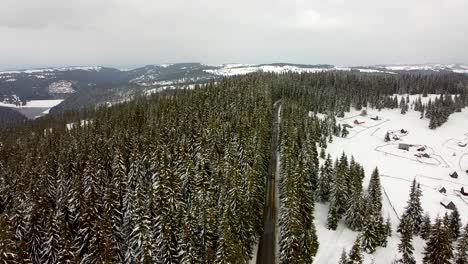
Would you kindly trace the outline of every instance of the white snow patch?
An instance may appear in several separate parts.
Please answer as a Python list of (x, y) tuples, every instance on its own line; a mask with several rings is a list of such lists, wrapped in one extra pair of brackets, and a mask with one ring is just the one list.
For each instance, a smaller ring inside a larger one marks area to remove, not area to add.
[(51, 94), (66, 94), (73, 93), (76, 91), (72, 88), (73, 84), (73, 83), (69, 81), (65, 80), (62, 80), (51, 83), (48, 87), (48, 92)]
[(20, 106), (14, 105), (16, 104), (11, 104), (0, 102), (0, 106), (8, 107), (13, 108), (51, 108), (59, 104), (64, 100), (62, 99), (59, 99), (55, 100), (33, 100), (29, 101), (24, 105)]
[[(373, 255), (365, 254), (367, 264), (373, 259), (378, 263), (391, 263), (398, 255), (397, 245), (400, 241), (400, 234), (395, 231), (399, 222), (399, 217), (403, 212), (408, 199), (411, 182), (415, 178), (421, 185), (423, 194), (421, 201), (424, 210), (429, 213), (433, 220), (438, 215), (442, 215), (449, 211), (439, 203), (445, 199), (453, 202), (459, 210), (463, 224), (468, 221), (468, 198), (461, 195), (459, 191), (462, 186), (468, 189), (468, 174), (464, 171), (468, 170), (468, 147), (461, 147), (456, 143), (468, 140), (468, 128), (465, 124), (468, 119), (468, 108), (464, 108), (461, 113), (453, 113), (445, 124), (433, 131), (428, 128), (428, 119), (420, 119), (420, 113), (412, 110), (402, 116), (399, 109), (385, 109), (381, 111), (367, 109), (368, 117), (359, 116), (360, 111), (354, 110), (337, 121), (342, 124), (347, 123), (353, 126), (350, 130), (349, 138), (334, 137), (333, 143), (329, 144), (327, 151), (335, 158), (340, 156), (343, 151), (350, 157), (352, 156), (365, 167), (366, 175), (363, 187), (367, 187), (372, 171), (377, 165), (381, 174), (381, 182), (384, 190), (383, 205), (383, 216), (392, 218), (393, 236), (389, 238), (388, 246), (384, 248), (379, 247)], [(336, 231), (331, 231), (326, 228), (326, 222), (328, 210), (328, 204), (316, 203), (315, 223), (320, 244), (319, 250), (314, 262), (319, 263), (337, 263), (343, 247), (349, 251), (358, 233), (352, 231), (344, 226), (341, 221)], [(387, 146), (384, 138), (386, 131), (394, 131), (402, 129), (408, 130), (408, 134), (400, 139), (402, 143), (428, 146), (429, 158), (418, 158), (413, 155), (419, 151), (412, 149), (408, 152), (397, 148), (398, 141)], [(425, 241), (415, 236), (413, 242), (417, 263), (421, 263)], [(448, 175), (453, 171), (458, 172), (458, 178), (452, 178)], [(390, 148), (389, 153), (379, 152), (378, 148)], [(438, 191), (441, 186), (447, 188), (447, 193), (443, 194)], [(375, 115), (380, 116), (380, 120), (371, 120)], [(358, 125), (354, 124), (354, 119), (364, 123)], [(410, 96), (411, 102), (420, 95)], [(434, 98), (437, 95), (430, 95), (425, 99)], [(440, 162), (430, 162), (432, 158)]]

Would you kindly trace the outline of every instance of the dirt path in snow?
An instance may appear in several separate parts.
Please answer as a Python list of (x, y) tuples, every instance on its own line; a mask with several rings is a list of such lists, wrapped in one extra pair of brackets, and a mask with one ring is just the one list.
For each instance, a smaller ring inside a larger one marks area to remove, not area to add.
[(272, 122), (271, 156), (268, 171), (266, 199), (266, 202), (263, 215), (263, 219), (264, 233), (260, 239), (257, 254), (257, 264), (277, 264), (276, 253), (276, 224), (279, 219), (276, 219), (278, 207), (276, 203), (277, 199), (276, 186), (276, 181), (278, 172), (277, 165), (277, 155), (279, 136), (279, 123), (281, 107), (281, 102), (280, 100), (274, 103), (274, 116)]

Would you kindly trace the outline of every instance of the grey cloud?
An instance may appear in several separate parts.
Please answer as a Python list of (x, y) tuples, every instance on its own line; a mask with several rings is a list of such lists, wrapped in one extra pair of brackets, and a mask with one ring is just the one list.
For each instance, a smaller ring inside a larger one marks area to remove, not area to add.
[(92, 64), (113, 65), (192, 61), (211, 63), (238, 62), (255, 63), (286, 61), (301, 63), (364, 64), (386, 63), (463, 62), (468, 63), (468, 53), (464, 47), (468, 46), (468, 17), (464, 13), (468, 8), (468, 0), (396, 0), (392, 1), (374, 0), (270, 0), (236, 0), (200, 0), (196, 1), (126, 0), (4, 0), (0, 12), (0, 31), (2, 38), (0, 45), (0, 67), (39, 65)]

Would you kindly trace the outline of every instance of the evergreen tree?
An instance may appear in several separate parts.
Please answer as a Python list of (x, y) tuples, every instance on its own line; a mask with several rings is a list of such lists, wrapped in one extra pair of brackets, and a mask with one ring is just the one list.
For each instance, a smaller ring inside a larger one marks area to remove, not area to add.
[(338, 223), (338, 221), (337, 210), (334, 202), (332, 201), (329, 208), (327, 220), (327, 228), (332, 230), (336, 230)]
[[(414, 264), (416, 263), (415, 259), (413, 255), (414, 248), (411, 243), (413, 234), (413, 232), (411, 224), (407, 223), (406, 223), (402, 225), (402, 232), (401, 230), (402, 235), (400, 244), (398, 246), (398, 251), (402, 254), (401, 263), (408, 264)], [(402, 221), (411, 221), (409, 220), (411, 219), (407, 218)]]
[(343, 126), (342, 129), (341, 133), (341, 137), (345, 138), (349, 135), (349, 131), (347, 130), (346, 126)]
[(451, 231), (453, 235), (453, 239), (456, 240), (457, 240), (460, 235), (461, 222), (459, 213), (456, 207), (455, 210), (453, 210), (450, 216), (450, 221), (449, 226)]
[(345, 216), (345, 220), (350, 229), (358, 231), (360, 231), (364, 225), (366, 215), (364, 198), (360, 192), (356, 192), (351, 199), (349, 208), (346, 212)]
[(348, 264), (348, 259), (347, 254), (345, 249), (343, 247), (342, 253), (339, 260), (338, 264)]
[(324, 202), (329, 201), (333, 183), (334, 179), (334, 171), (332, 162), (331, 157), (332, 156), (328, 155), (323, 166), (321, 167), (320, 172), (320, 177), (318, 183), (317, 194), (318, 200)]
[(382, 193), (380, 179), (379, 173), (377, 168), (375, 168), (371, 176), (370, 182), (369, 183), (368, 192), (369, 198), (371, 203), (374, 208), (374, 211), (380, 213), (382, 209)]
[[(413, 232), (415, 234), (419, 234), (423, 220), (423, 210), (421, 205), (420, 198), (422, 194), (419, 184), (414, 179), (413, 181), (410, 193), (410, 197), (405, 208), (405, 210), (401, 218), (402, 220), (397, 228), (399, 233), (403, 229), (402, 224), (408, 224), (412, 226)], [(409, 218), (409, 221), (402, 221), (406, 218)]]
[(378, 237), (376, 225), (376, 221), (373, 216), (374, 215), (370, 214), (367, 220), (362, 233), (362, 248), (365, 252), (370, 253), (374, 253), (375, 249), (378, 244)]
[(361, 242), (359, 238), (357, 238), (353, 245), (349, 254), (348, 260), (348, 264), (362, 264), (364, 260), (364, 256), (363, 255), (361, 246)]
[(420, 234), (421, 238), (425, 240), (429, 239), (429, 238), (431, 234), (431, 230), (432, 228), (430, 216), (426, 213), (423, 219), (423, 221)]
[(457, 246), (457, 250), (454, 258), (455, 264), (463, 264), (468, 263), (468, 223), (464, 228), (463, 234), (462, 235), (458, 241)]
[(444, 226), (439, 216), (435, 221), (434, 225), (432, 229), (430, 238), (426, 245), (424, 250), (424, 254), (423, 263), (428, 264), (449, 264), (451, 259), (453, 255), (452, 240), (452, 235), (448, 227)]

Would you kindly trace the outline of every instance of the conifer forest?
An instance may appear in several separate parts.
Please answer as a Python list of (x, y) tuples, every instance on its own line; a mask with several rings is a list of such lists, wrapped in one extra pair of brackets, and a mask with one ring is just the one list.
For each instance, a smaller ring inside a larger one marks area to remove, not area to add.
[[(336, 252), (342, 252), (341, 258), (327, 263), (357, 264), (387, 246), (389, 237), (398, 237), (398, 251), (394, 263), (457, 264), (468, 263), (468, 224), (462, 222), (457, 209), (433, 219), (426, 215), (421, 203), (422, 192), (420, 183), (414, 179), (408, 192), (407, 204), (395, 231), (388, 216), (383, 213), (384, 195), (381, 184), (382, 175), (378, 167), (371, 171), (365, 171), (361, 161), (344, 152), (338, 157), (332, 157), (326, 149), (335, 139), (348, 137), (350, 128), (339, 125), (336, 120), (352, 109), (401, 109), (402, 116), (410, 109), (417, 110), (426, 121), (428, 131), (438, 130), (453, 114), (468, 106), (468, 79), (463, 75), (451, 73), (429, 74), (374, 74), (332, 71), (316, 73), (254, 73), (196, 85), (193, 89), (182, 89), (145, 96), (113, 105), (54, 114), (13, 126), (0, 126), (0, 264), (29, 263), (38, 264), (71, 263), (110, 263), (207, 264), (250, 263), (257, 254), (257, 245), (265, 231), (264, 209), (271, 198), (276, 208), (273, 254), (281, 264), (317, 263), (315, 257), (323, 245), (317, 231), (318, 225), (336, 233), (340, 225), (360, 235), (347, 248), (337, 247)], [(316, 206), (328, 204), (327, 223), (315, 221)], [(414, 239), (426, 240), (422, 259), (414, 254)], [(420, 95), (416, 102), (412, 102), (401, 94)], [(277, 198), (269, 197), (269, 181), (278, 185), (271, 187)], [(394, 260), (374, 259), (375, 263), (389, 263)], [(276, 140), (273, 132), (276, 121), (279, 129)], [(276, 154), (277, 161), (271, 169), (270, 160)], [(429, 94), (436, 94), (435, 99), (423, 100)], [(269, 172), (276, 169), (278, 173), (273, 178)], [(277, 147), (271, 141), (278, 140)]]

